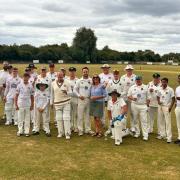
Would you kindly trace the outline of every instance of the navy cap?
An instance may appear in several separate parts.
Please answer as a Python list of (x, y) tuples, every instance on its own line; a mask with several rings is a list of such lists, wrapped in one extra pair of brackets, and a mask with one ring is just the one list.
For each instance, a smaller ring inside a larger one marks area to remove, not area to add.
[(136, 80), (142, 80), (142, 76), (138, 75), (137, 75), (135, 79)]
[(153, 76), (153, 78), (160, 78), (160, 74), (158, 73), (154, 73)]
[(70, 66), (69, 71), (76, 71), (76, 68), (75, 67), (71, 67)]

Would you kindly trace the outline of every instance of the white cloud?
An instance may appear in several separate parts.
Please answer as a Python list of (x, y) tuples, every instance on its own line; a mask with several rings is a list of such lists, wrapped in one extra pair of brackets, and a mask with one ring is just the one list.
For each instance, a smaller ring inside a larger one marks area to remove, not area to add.
[(178, 52), (180, 48), (180, 0), (158, 0), (160, 1), (152, 0), (149, 1), (145, 0), (95, 0), (37, 0), (0, 0), (0, 44), (11, 44), (15, 43), (19, 44), (26, 43), (30, 43), (37, 46), (45, 44), (49, 44), (66, 42), (71, 45), (76, 29), (80, 27), (85, 26), (94, 30), (98, 39), (97, 46), (101, 48), (107, 45), (112, 48), (122, 51), (135, 51), (139, 49), (151, 49), (162, 54), (172, 51)]

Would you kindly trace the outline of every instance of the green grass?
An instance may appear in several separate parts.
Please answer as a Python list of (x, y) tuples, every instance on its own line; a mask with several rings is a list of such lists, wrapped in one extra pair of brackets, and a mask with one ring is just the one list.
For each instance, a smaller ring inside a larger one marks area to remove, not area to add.
[[(180, 179), (180, 146), (173, 144), (167, 144), (166, 142), (155, 139), (156, 134), (151, 135), (149, 142), (144, 142), (142, 138), (136, 139), (129, 137), (124, 138), (122, 146), (118, 147), (114, 146), (114, 141), (109, 138), (106, 142), (104, 138), (99, 139), (88, 136), (79, 137), (75, 134), (69, 142), (64, 139), (57, 139), (57, 130), (51, 122), (52, 137), (48, 138), (42, 133), (38, 136), (32, 136), (28, 138), (24, 137), (16, 137), (16, 127), (5, 127), (1, 122), (0, 129), (0, 179), (98, 179), (103, 180), (118, 179), (167, 179), (171, 180), (176, 179)], [(171, 66), (141, 66), (137, 65), (135, 73), (143, 75), (144, 82), (146, 83), (150, 81), (153, 72), (160, 72), (163, 77), (165, 76), (169, 78), (169, 83), (174, 89), (177, 85), (176, 78), (179, 68)], [(172, 116), (173, 139), (177, 138), (177, 132), (175, 116), (173, 111)], [(99, 65), (89, 65), (91, 75), (95, 73), (100, 73)], [(118, 65), (113, 65), (112, 69), (117, 68), (121, 70), (121, 74), (124, 74), (124, 66)], [(25, 65), (18, 65), (21, 75)], [(80, 70), (83, 65), (78, 65), (78, 76), (80, 76)], [(2, 103), (0, 109), (0, 113), (2, 116)], [(62, 65), (66, 68), (71, 65)], [(57, 70), (60, 66), (58, 64)]]

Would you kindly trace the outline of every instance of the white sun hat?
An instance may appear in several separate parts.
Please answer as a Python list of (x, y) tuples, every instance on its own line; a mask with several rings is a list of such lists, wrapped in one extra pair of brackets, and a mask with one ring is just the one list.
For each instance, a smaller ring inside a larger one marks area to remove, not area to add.
[(110, 64), (105, 64), (100, 67), (102, 68), (112, 68), (108, 65)]
[(134, 70), (133, 66), (129, 64), (125, 67), (125, 70), (131, 69), (129, 70)]

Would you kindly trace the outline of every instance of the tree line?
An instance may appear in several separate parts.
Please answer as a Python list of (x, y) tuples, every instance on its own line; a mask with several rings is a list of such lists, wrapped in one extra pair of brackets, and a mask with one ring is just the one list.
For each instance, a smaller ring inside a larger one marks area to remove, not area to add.
[(50, 61), (55, 63), (59, 60), (63, 60), (67, 63), (86, 63), (88, 60), (92, 63), (105, 63), (103, 62), (111, 63), (121, 61), (126, 61), (134, 63), (139, 62), (166, 62), (169, 60), (174, 60), (174, 62), (180, 62), (180, 53), (173, 53), (165, 54), (161, 56), (157, 53), (156, 53), (151, 50), (139, 50), (135, 52), (121, 52), (111, 49), (108, 45), (100, 50), (96, 47), (97, 38), (95, 35), (94, 31), (85, 27), (82, 27), (77, 30), (71, 46), (69, 47), (67, 43), (48, 45), (37, 47), (33, 46), (29, 44), (17, 45), (16, 44), (10, 45), (0, 45), (0, 60), (7, 60), (10, 62), (29, 62), (35, 59), (39, 59), (41, 63), (47, 63)]

